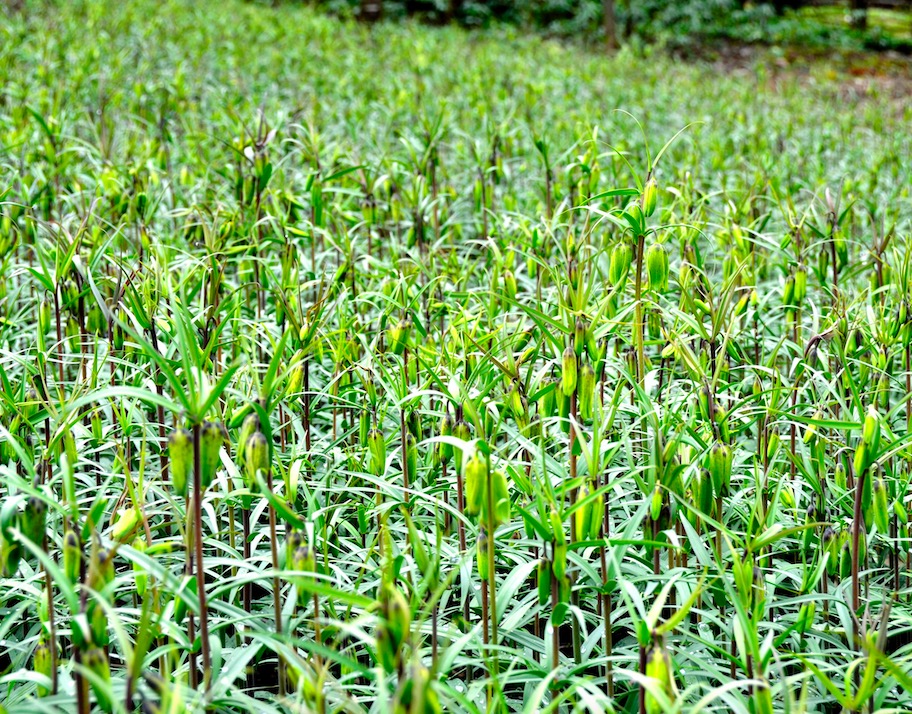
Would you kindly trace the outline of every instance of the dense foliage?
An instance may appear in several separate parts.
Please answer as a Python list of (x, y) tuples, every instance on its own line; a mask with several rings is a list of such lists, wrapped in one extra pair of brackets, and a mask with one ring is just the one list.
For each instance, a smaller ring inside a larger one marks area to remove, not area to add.
[(613, 58), (500, 30), (476, 34), (404, 24), (354, 25), (299, 6), (180, 0), (33, 4), (4, 16), (0, 46), (0, 345), (0, 702), (9, 712), (180, 711), (649, 711), (781, 712), (898, 711), (912, 707), (910, 535), (910, 163), (909, 108), (876, 87), (851, 92), (818, 68), (798, 77), (763, 66), (737, 73), (623, 52)]

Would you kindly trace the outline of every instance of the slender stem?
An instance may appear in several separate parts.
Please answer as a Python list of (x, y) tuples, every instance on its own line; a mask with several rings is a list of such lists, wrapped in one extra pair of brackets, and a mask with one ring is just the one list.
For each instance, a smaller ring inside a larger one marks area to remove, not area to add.
[(208, 689), (211, 676), (211, 664), (209, 644), (208, 613), (206, 597), (205, 569), (203, 559), (201, 505), (202, 496), (200, 443), (201, 439), (201, 425), (197, 422), (193, 427), (194, 471), (194, 478), (193, 516), (195, 528), (194, 542), (197, 576), (197, 584), (200, 612), (200, 631), (204, 678), (203, 683), (204, 689)]
[(645, 377), (645, 350), (644, 319), (642, 299), (642, 272), (645, 242), (645, 236), (641, 234), (637, 238), (636, 261), (635, 290), (635, 315), (634, 336), (637, 354), (637, 365), (636, 374), (638, 382), (642, 387)]
[[(272, 566), (274, 572), (273, 581), (273, 595), (275, 627), (276, 635), (279, 636), (283, 633), (281, 613), (280, 591), (281, 585), (278, 573), (279, 568), (278, 559), (278, 546), (276, 536), (276, 511), (270, 502), (268, 509)], [(278, 660), (278, 685), (280, 697), (285, 695), (284, 662), (281, 656), (277, 654)], [(266, 473), (267, 485), (271, 493), (273, 490), (272, 472), (270, 468)], [(315, 609), (315, 620), (317, 614)]]

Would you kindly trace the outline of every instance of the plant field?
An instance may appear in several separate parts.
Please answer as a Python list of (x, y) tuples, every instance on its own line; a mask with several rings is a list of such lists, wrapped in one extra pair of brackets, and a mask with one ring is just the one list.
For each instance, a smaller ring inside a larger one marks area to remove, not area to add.
[(769, 57), (740, 70), (537, 39), (507, 28), (474, 32), (404, 23), (367, 27), (330, 18), (302, 5), (168, 0), (25, 2), (0, 24), (0, 711), (17, 712), (649, 712), (912, 712), (912, 251), (912, 109), (899, 97), (905, 79), (842, 82), (824, 63), (794, 73)]

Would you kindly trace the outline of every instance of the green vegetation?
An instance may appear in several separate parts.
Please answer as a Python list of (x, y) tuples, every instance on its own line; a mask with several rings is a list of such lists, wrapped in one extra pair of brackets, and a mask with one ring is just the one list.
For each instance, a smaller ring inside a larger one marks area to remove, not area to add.
[(763, 62), (732, 73), (627, 49), (613, 56), (496, 29), (475, 34), (408, 23), (361, 27), (295, 5), (86, 0), (8, 10), (0, 31), (0, 345), (0, 704), (11, 712), (508, 712), (874, 712), (912, 708), (911, 432), (912, 409), (910, 257), (912, 110), (883, 84), (841, 85), (824, 64), (794, 74)]

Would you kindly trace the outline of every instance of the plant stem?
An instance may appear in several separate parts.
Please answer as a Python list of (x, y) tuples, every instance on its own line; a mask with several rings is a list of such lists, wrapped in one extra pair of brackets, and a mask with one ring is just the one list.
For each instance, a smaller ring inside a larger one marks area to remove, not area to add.
[(201, 457), (200, 453), (201, 427), (200, 423), (194, 423), (193, 428), (194, 470), (194, 482), (193, 515), (195, 535), (194, 540), (197, 577), (197, 584), (200, 612), (200, 625), (201, 647), (203, 663), (203, 685), (205, 691), (209, 689), (211, 675), (211, 663), (209, 646), (208, 611), (206, 599), (205, 569), (203, 559), (201, 505), (203, 490), (201, 480)]

